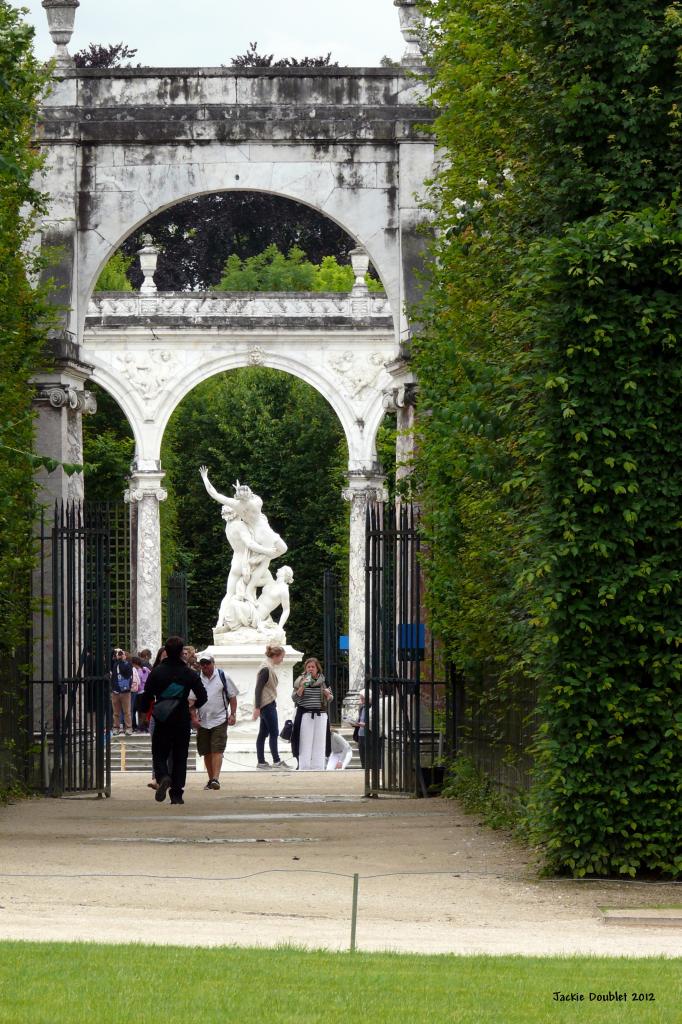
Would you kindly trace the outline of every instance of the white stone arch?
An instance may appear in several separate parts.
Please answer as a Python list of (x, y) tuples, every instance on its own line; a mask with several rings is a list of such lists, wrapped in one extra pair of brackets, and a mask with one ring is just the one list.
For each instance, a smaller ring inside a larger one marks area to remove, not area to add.
[[(335, 392), (321, 373), (293, 356), (266, 354), (257, 366), (286, 373), (307, 383), (324, 398), (333, 410), (343, 429), (349, 452), (349, 460), (353, 457), (350, 452), (360, 452), (358, 432), (352, 408), (339, 392)], [(205, 361), (182, 380), (179, 387), (163, 404), (157, 424), (159, 451), (166, 428), (174, 412), (195, 387), (219, 374), (249, 367), (254, 365), (241, 355), (233, 353), (222, 353), (212, 359)]]
[(110, 352), (106, 359), (98, 349), (89, 350), (86, 337), (83, 347), (84, 354), (92, 366), (91, 379), (105, 389), (120, 406), (132, 429), (136, 447), (135, 466), (139, 471), (154, 471), (159, 468), (162, 439), (171, 416), (186, 396), (198, 385), (218, 374), (256, 365), (286, 373), (308, 383), (328, 402), (342, 426), (348, 447), (350, 472), (376, 466), (376, 435), (384, 415), (383, 394), (391, 379), (385, 370), (381, 371), (361, 409), (348, 398), (324, 370), (305, 358), (305, 349), (294, 352), (260, 352), (257, 364), (250, 357), (250, 349), (219, 351), (212, 355), (201, 354), (191, 368), (178, 357), (172, 374), (164, 383), (163, 396), (150, 416), (143, 395), (136, 391), (126, 390), (123, 379), (111, 364)]
[[(91, 201), (97, 204), (96, 226), (79, 228), (78, 319), (78, 338), (82, 340), (88, 303), (99, 275), (109, 259), (129, 236), (154, 217), (172, 207), (201, 196), (230, 191), (262, 192), (300, 203), (329, 218), (366, 250), (387, 294), (392, 312), (396, 337), (400, 330), (400, 258), (396, 215), (390, 189), (348, 189), (335, 184), (338, 168), (333, 158), (323, 163), (309, 160), (282, 162), (275, 160), (254, 163), (242, 160), (201, 163), (202, 175), (212, 179), (209, 187), (197, 187), (195, 165), (180, 163), (173, 166), (141, 165), (116, 165), (116, 179), (108, 189), (95, 192)], [(263, 178), (278, 179), (277, 186), (266, 187)], [(194, 159), (205, 161), (207, 152), (202, 148)], [(239, 178), (238, 184), (227, 184), (230, 176)], [(158, 170), (165, 172), (159, 179)]]

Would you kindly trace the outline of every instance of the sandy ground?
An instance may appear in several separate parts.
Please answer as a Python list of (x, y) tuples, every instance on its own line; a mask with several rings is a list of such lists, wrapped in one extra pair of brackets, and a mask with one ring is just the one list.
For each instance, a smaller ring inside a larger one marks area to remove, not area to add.
[(400, 798), (363, 799), (360, 772), (224, 775), (220, 792), (203, 792), (204, 777), (191, 773), (183, 807), (155, 803), (146, 774), (115, 775), (112, 798), (34, 799), (0, 809), (0, 938), (9, 939), (168, 943), (194, 945), (290, 943), (347, 950), (350, 941), (353, 873), (360, 874), (356, 946), (362, 950), (507, 954), (680, 955), (682, 932), (673, 927), (609, 926), (602, 922), (599, 907), (639, 907), (682, 903), (680, 886), (539, 880), (529, 856), (504, 834), (489, 831), (449, 801)]

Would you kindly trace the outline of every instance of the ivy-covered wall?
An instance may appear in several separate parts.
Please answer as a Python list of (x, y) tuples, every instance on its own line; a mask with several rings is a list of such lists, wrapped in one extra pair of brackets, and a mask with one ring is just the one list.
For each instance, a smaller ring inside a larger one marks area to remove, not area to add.
[(641, 0), (584, 3), (550, 0), (439, 0), (431, 6), (436, 135), (447, 157), (432, 189), (438, 232), (433, 284), (423, 310), (424, 333), (414, 355), (420, 383), (420, 467), (429, 538), (429, 578), (432, 615), (453, 659), (471, 675), (496, 673), (502, 693), (538, 681), (542, 726), (530, 820), (551, 869), (577, 874), (680, 873), (681, 699), (682, 432), (680, 343), (682, 331), (681, 77), (682, 6)]

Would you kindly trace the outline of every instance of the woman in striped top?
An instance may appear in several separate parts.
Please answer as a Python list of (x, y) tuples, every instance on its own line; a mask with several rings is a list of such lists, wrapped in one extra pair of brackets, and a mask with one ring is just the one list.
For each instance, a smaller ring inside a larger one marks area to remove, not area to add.
[(324, 770), (326, 757), (330, 748), (329, 726), (327, 708), (333, 696), (331, 691), (326, 686), (321, 664), (316, 658), (307, 658), (304, 664), (303, 672), (295, 681), (292, 697), (297, 709), (292, 737), (292, 752), (298, 759), (300, 771), (309, 770)]

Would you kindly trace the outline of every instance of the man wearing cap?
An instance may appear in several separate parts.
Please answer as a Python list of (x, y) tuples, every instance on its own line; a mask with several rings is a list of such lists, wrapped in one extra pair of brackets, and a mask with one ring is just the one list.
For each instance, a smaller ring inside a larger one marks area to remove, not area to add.
[(207, 702), (198, 709), (193, 709), (193, 723), (197, 729), (197, 751), (204, 759), (208, 780), (204, 790), (220, 790), (219, 778), (224, 753), (226, 746), (228, 725), (235, 725), (236, 718), (238, 690), (230, 677), (225, 674), (222, 669), (216, 668), (213, 656), (207, 652), (201, 652), (198, 657), (202, 681), (208, 696)]

